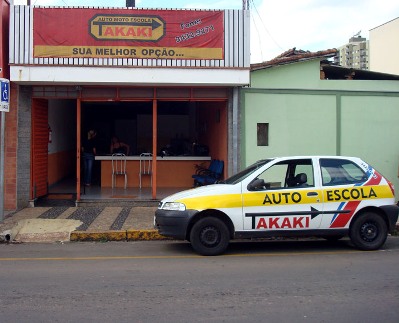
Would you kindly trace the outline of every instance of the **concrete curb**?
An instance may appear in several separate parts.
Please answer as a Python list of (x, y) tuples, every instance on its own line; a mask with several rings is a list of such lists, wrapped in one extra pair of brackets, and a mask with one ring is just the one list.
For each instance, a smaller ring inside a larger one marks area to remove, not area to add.
[(157, 230), (128, 230), (124, 231), (89, 232), (85, 231), (72, 231), (70, 237), (70, 241), (76, 241), (74, 242), (85, 241), (122, 241), (140, 241), (163, 240), (170, 240), (170, 238), (160, 235)]
[[(115, 231), (94, 231), (90, 232), (84, 231), (75, 231), (71, 232), (70, 237), (70, 241), (73, 242), (96, 241), (100, 242), (113, 241), (141, 241), (164, 240), (173, 240), (172, 238), (166, 237), (159, 234), (157, 230), (129, 230), (121, 231), (123, 230)], [(399, 221), (396, 225), (396, 231), (393, 235), (399, 235)]]

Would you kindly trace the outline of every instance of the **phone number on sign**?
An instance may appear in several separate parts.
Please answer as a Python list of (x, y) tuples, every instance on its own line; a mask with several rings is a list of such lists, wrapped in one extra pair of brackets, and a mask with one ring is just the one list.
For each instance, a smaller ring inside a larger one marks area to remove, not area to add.
[(212, 31), (214, 31), (214, 27), (215, 26), (211, 25), (196, 30), (195, 32), (189, 32), (175, 37), (176, 43), (178, 43), (186, 41), (193, 38), (201, 36), (207, 34)]

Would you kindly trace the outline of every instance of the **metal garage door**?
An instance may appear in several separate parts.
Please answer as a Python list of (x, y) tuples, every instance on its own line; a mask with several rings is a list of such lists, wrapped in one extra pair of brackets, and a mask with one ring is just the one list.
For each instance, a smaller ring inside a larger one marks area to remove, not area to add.
[(48, 191), (48, 141), (49, 137), (48, 120), (48, 101), (43, 99), (32, 99), (32, 136), (31, 141), (32, 145), (31, 154), (31, 199), (47, 195)]

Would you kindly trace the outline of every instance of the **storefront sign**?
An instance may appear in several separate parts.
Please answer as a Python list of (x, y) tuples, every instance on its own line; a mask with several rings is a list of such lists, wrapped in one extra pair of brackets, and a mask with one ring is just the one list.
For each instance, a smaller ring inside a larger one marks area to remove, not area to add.
[(125, 40), (129, 41), (131, 40), (155, 42), (161, 39), (165, 34), (165, 23), (160, 16), (149, 16), (145, 17), (137, 15), (138, 16), (126, 15), (95, 15), (90, 21), (90, 33), (96, 40)]
[(7, 79), (0, 78), (0, 96), (1, 94), (0, 103), (0, 111), (3, 112), (9, 112), (9, 80)]
[(33, 35), (34, 57), (100, 58), (129, 58), (192, 59), (224, 59), (224, 11), (163, 10), (131, 10), (109, 9), (79, 8), (34, 8)]

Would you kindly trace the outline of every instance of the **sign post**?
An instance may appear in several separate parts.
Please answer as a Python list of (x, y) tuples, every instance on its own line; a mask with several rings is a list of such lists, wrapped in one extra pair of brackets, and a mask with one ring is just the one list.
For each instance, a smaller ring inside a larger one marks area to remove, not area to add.
[(1, 139), (0, 148), (0, 221), (3, 221), (4, 217), (4, 161), (5, 147), (4, 149), (5, 141), (5, 112), (9, 112), (9, 97), (10, 91), (9, 80), (0, 78), (0, 100), (1, 122), (0, 135)]

